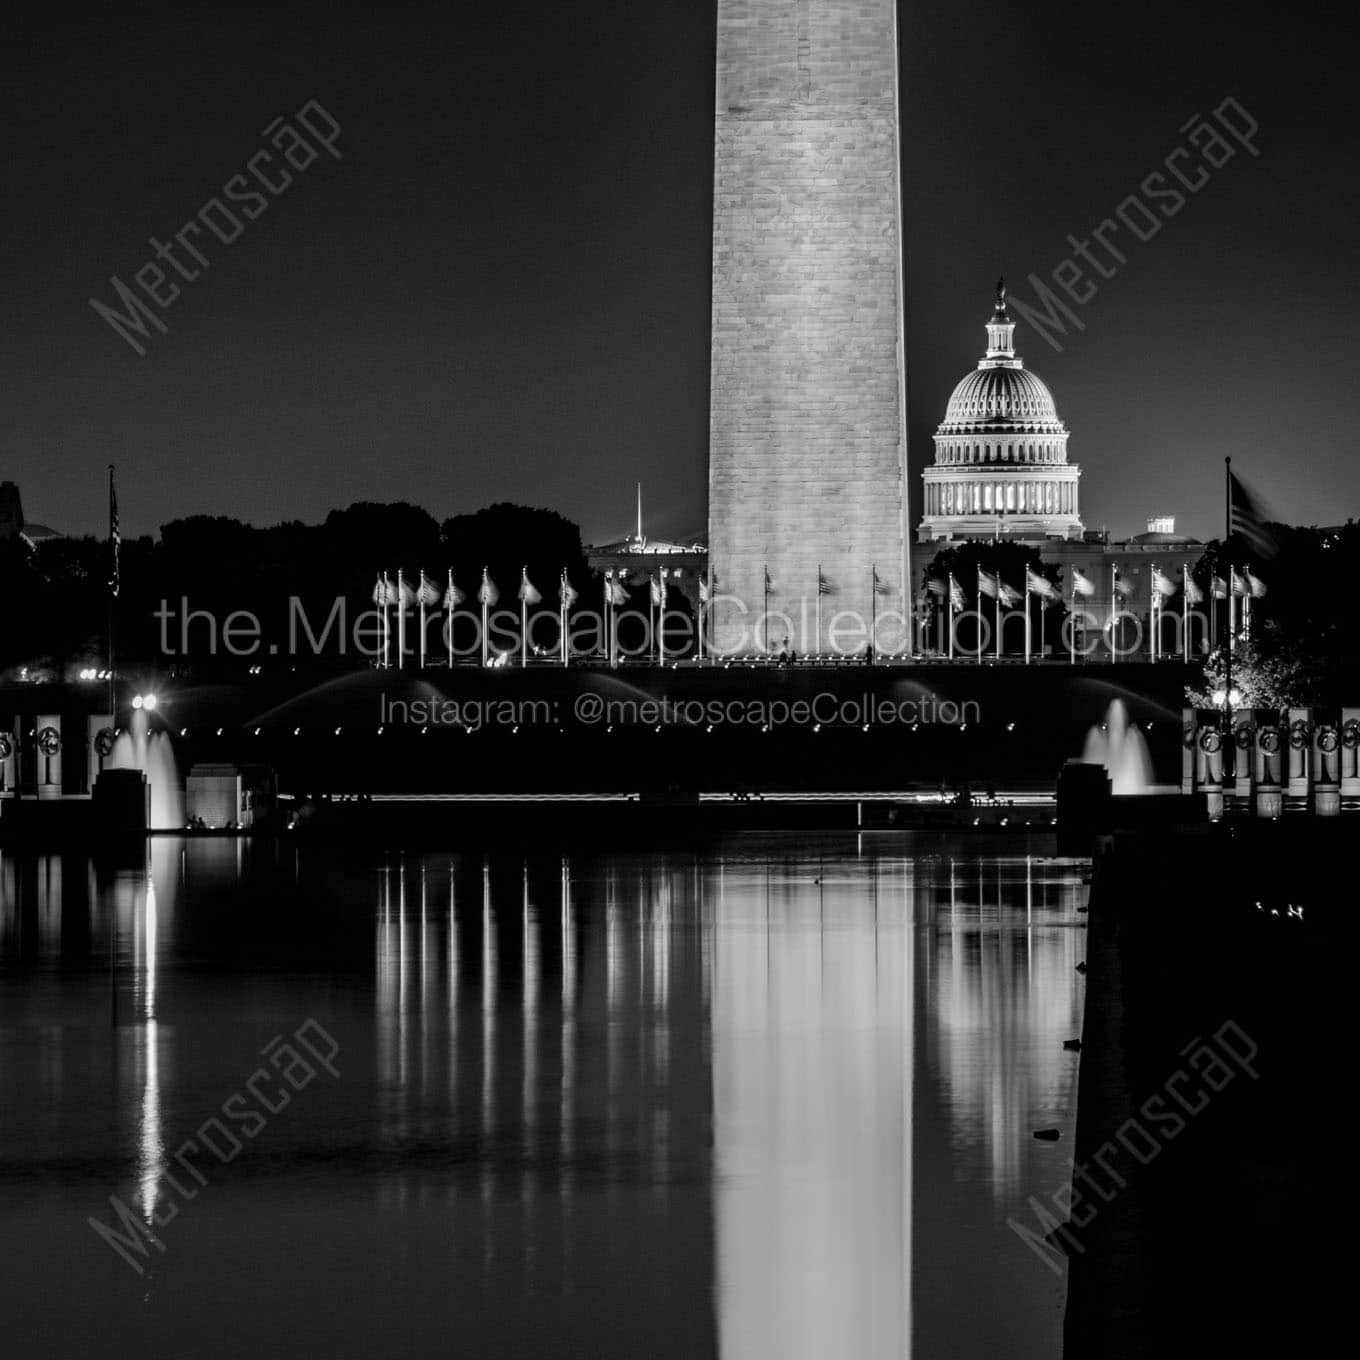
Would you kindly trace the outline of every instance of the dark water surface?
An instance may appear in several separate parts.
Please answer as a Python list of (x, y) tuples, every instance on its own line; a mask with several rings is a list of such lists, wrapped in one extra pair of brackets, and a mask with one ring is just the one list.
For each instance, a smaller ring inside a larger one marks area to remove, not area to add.
[[(799, 837), (734, 838), (698, 851), (569, 856), (438, 854), (155, 837), (145, 868), (102, 866), (81, 855), (0, 857), (0, 1208), (9, 1247), (0, 1281), (5, 1357), (522, 1357), (1058, 1357), (1065, 1284), (1006, 1224), (1066, 1183), (1075, 1115), (1076, 1059), (1061, 1043), (1081, 1030), (1082, 867), (1056, 858), (1049, 838)], [(1043, 1125), (1064, 1130), (1057, 1145), (1032, 1139)]]

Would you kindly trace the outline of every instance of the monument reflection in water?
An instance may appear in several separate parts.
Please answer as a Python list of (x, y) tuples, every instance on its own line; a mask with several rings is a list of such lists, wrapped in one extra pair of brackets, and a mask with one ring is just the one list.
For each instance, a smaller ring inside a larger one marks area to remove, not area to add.
[[(1059, 1355), (1063, 1285), (1005, 1224), (1065, 1182), (1075, 1110), (1076, 1062), (1060, 1043), (1079, 1031), (1079, 868), (1043, 856), (1050, 844), (900, 838), (742, 841), (700, 856), (499, 857), (350, 855), (168, 837), (155, 839), (147, 872), (102, 873), (77, 856), (0, 860), (0, 1019), (3, 1035), (0, 1205), (25, 1244), (0, 1289), (26, 1355), (276, 1351), (283, 1337), (331, 1355), (522, 1354), (797, 1356)], [(209, 1184), (166, 1225), (138, 1276), (87, 1225), (116, 1193), (148, 1220), (172, 1198), (167, 1157), (249, 1076), (270, 1038), (311, 1016), (338, 1038), (340, 1077), (303, 1090), (229, 1166), (201, 1161)], [(1068, 1133), (1056, 1148), (1030, 1136), (1042, 1124)]]

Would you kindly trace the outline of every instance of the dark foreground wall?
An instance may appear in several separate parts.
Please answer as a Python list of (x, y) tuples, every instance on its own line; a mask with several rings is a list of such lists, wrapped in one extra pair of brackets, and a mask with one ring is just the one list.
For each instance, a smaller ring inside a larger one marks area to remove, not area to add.
[(1065, 1359), (1222, 1354), (1322, 1354), (1318, 1340), (1350, 1300), (1340, 1288), (1342, 1200), (1349, 1202), (1349, 1056), (1344, 1047), (1354, 966), (1352, 894), (1334, 891), (1347, 862), (1347, 826), (1302, 819), (1285, 823), (1210, 827), (1123, 837), (1099, 866), (1093, 887), (1071, 1226), (1056, 1237), (1070, 1257)]

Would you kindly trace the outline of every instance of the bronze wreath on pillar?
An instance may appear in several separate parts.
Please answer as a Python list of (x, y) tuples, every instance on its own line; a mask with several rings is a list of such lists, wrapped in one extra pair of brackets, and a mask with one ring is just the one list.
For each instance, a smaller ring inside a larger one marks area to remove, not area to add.
[(45, 756), (51, 757), (57, 755), (61, 749), (61, 739), (60, 734), (56, 728), (50, 725), (41, 729), (37, 735), (37, 748)]

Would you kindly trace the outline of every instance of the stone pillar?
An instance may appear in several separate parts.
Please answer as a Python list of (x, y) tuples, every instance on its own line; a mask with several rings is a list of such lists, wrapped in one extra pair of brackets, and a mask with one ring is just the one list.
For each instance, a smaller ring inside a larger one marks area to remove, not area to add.
[(62, 721), (59, 714), (41, 714), (35, 722), (34, 751), (36, 774), (36, 791), (39, 798), (60, 798), (62, 787)]
[(841, 609), (869, 618), (871, 567), (886, 590), (881, 607), (902, 608), (908, 594), (896, 0), (719, 0), (716, 87), (710, 459), (710, 548), (717, 581), (713, 626), (716, 647), (752, 651), (748, 621), (763, 608), (763, 572), (769, 569), (771, 609), (798, 615), (821, 567), (834, 593), (836, 610), (823, 610), (823, 629)]

